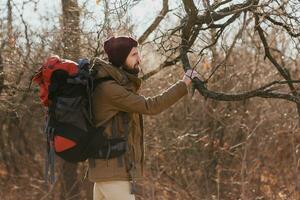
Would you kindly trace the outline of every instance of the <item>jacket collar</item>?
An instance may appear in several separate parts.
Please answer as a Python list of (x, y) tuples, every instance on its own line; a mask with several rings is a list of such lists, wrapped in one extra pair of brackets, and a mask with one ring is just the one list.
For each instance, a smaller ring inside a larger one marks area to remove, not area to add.
[(97, 71), (96, 79), (97, 78), (101, 78), (110, 76), (111, 77), (119, 84), (125, 87), (125, 88), (133, 91), (136, 92), (138, 91), (141, 85), (141, 79), (134, 75), (127, 72), (120, 67), (120, 68), (115, 67), (110, 63), (101, 59), (97, 58), (95, 58), (93, 62), (93, 66)]

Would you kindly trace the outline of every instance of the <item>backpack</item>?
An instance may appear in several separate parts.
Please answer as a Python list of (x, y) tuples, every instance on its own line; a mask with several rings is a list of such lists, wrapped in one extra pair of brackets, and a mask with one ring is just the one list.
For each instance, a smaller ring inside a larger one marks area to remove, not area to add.
[(75, 163), (87, 160), (88, 158), (103, 159), (109, 159), (122, 156), (126, 151), (127, 145), (127, 138), (118, 138), (108, 139), (103, 133), (105, 127), (95, 127), (93, 120), (92, 107), (92, 97), (95, 86), (105, 81), (113, 80), (112, 76), (98, 79), (95, 78), (97, 72), (87, 59), (80, 59), (78, 63), (55, 56), (50, 56), (43, 64), (33, 77), (32, 81), (39, 85), (39, 95), (42, 105), (47, 108), (46, 122), (45, 131), (47, 143), (45, 173), (47, 181), (50, 166), (50, 180), (54, 183), (54, 155), (57, 155), (66, 161)]

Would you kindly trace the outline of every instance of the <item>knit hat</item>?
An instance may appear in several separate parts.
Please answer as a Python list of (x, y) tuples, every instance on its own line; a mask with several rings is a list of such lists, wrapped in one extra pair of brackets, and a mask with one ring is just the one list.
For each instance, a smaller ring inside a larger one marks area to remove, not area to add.
[(137, 41), (132, 38), (132, 37), (121, 36), (119, 37), (111, 37), (107, 39), (104, 43), (104, 50), (108, 56), (110, 62), (114, 65), (118, 67), (120, 67), (126, 60), (126, 59), (130, 52), (133, 47), (137, 47), (138, 45)]

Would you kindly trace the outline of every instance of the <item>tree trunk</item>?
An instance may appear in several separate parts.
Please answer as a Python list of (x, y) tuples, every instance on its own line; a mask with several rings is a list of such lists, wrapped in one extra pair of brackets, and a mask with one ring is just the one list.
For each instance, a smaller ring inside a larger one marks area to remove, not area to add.
[(1, 94), (4, 87), (4, 67), (2, 55), (2, 48), (0, 48), (0, 94)]
[(80, 52), (80, 26), (79, 28), (80, 22), (80, 15), (77, 0), (62, 0), (62, 4), (63, 16), (62, 20), (63, 22), (63, 28), (62, 26), (63, 32), (64, 56), (64, 57), (72, 60), (76, 60), (79, 58)]
[[(75, 61), (79, 58), (80, 50), (79, 45), (80, 47), (80, 34), (79, 29), (80, 29), (79, 25), (80, 19), (79, 9), (78, 5), (77, 0), (62, 0), (62, 20), (63, 40), (62, 40), (64, 47), (64, 58), (70, 59)], [(77, 168), (77, 164), (69, 163), (70, 162), (61, 161), (61, 176), (62, 180), (61, 195), (61, 200), (70, 199), (80, 199), (80, 192), (78, 182)]]
[(14, 43), (13, 31), (12, 18), (12, 9), (11, 0), (7, 0), (7, 10), (8, 8), (7, 17), (7, 35), (8, 39), (9, 47), (13, 47)]

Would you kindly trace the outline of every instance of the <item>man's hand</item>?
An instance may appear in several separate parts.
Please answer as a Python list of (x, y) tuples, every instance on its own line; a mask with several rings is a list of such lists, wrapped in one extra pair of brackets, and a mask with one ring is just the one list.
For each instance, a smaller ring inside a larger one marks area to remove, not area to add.
[(200, 79), (200, 75), (194, 70), (192, 69), (190, 69), (186, 71), (185, 75), (184, 75), (182, 80), (186, 83), (187, 87), (188, 86), (191, 84), (192, 80), (192, 79), (196, 77)]

